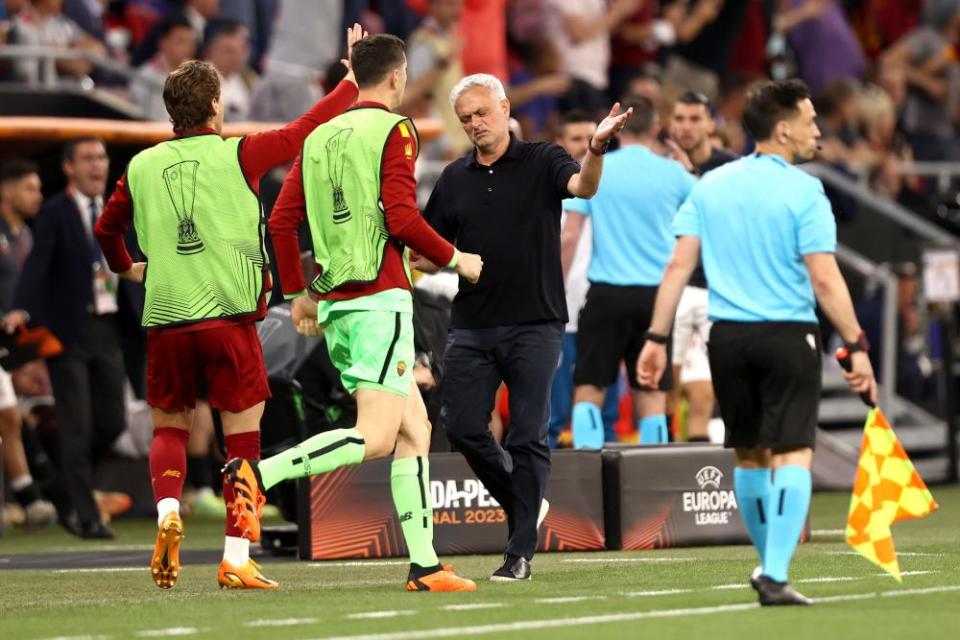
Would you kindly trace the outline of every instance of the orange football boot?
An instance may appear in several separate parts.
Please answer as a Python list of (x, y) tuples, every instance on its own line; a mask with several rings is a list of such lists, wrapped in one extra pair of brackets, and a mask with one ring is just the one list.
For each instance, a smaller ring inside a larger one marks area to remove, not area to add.
[(182, 520), (176, 512), (170, 512), (163, 520), (159, 527), (156, 543), (151, 562), (151, 574), (157, 586), (163, 589), (169, 589), (173, 587), (177, 580), (180, 571), (179, 552), (180, 544), (184, 536), (184, 530)]
[(237, 589), (255, 589), (270, 590), (279, 588), (279, 583), (263, 576), (260, 565), (251, 559), (245, 566), (238, 567), (225, 560), (221, 562), (218, 574), (218, 581), (220, 588)]
[(475, 592), (477, 587), (475, 581), (457, 576), (451, 564), (443, 564), (441, 569), (433, 573), (417, 578), (410, 574), (406, 586), (406, 590), (413, 591), (456, 592)]

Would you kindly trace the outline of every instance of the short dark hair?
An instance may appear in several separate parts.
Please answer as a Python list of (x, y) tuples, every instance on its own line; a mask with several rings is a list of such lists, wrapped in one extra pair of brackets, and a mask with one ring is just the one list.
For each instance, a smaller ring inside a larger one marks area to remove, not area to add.
[(175, 14), (161, 21), (156, 28), (156, 42), (162, 40), (171, 34), (176, 28), (187, 28), (193, 30), (193, 26), (183, 14)]
[(24, 177), (31, 174), (38, 174), (39, 170), (37, 164), (31, 161), (20, 158), (13, 158), (0, 165), (0, 185), (19, 180)]
[(704, 93), (693, 91), (687, 91), (680, 96), (677, 100), (678, 103), (689, 105), (701, 105), (705, 107), (709, 110), (712, 106), (709, 98)]
[(627, 120), (623, 130), (627, 133), (636, 136), (650, 135), (655, 125), (658, 113), (655, 105), (649, 98), (642, 96), (633, 96), (625, 99), (621, 105), (621, 112), (625, 112), (629, 109), (633, 109), (632, 116)]
[(809, 88), (802, 80), (792, 79), (791, 80), (762, 83), (749, 92), (743, 118), (743, 124), (756, 141), (769, 140), (778, 122), (796, 117), (799, 113), (799, 103), (811, 96)]
[(224, 18), (209, 23), (205, 29), (204, 42), (204, 50), (208, 49), (214, 40), (220, 36), (232, 36), (237, 34), (244, 30), (249, 31), (248, 27), (241, 21), (234, 19), (228, 19)]
[(387, 34), (378, 34), (361, 39), (353, 46), (351, 62), (358, 86), (362, 89), (376, 86), (385, 79), (388, 73), (402, 66), (405, 59), (405, 46), (403, 41), (395, 36)]
[(562, 134), (567, 125), (586, 123), (584, 122), (593, 123), (594, 121), (587, 112), (581, 109), (573, 109), (562, 114), (560, 118), (559, 127), (561, 134)]
[(163, 95), (164, 104), (172, 122), (174, 130), (178, 132), (202, 127), (215, 113), (211, 102), (220, 96), (220, 79), (217, 70), (211, 63), (205, 61), (189, 60), (182, 63), (167, 78), (164, 84)]
[(105, 146), (104, 140), (100, 137), (90, 135), (92, 136), (81, 136), (70, 140), (64, 145), (61, 156), (62, 162), (73, 162), (77, 147), (82, 144), (95, 142)]
[(856, 98), (860, 92), (860, 86), (858, 82), (852, 79), (846, 78), (841, 78), (832, 82), (818, 95), (816, 103), (819, 113), (824, 116), (832, 116), (849, 100)]

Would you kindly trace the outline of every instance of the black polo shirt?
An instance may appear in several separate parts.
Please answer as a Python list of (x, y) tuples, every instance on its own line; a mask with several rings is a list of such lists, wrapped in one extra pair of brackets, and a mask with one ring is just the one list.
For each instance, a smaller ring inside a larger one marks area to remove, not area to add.
[(505, 154), (490, 166), (479, 165), (472, 150), (446, 167), (435, 187), (424, 211), (424, 218), (444, 237), (462, 251), (480, 254), (485, 264), (478, 284), (471, 284), (461, 278), (459, 292), (454, 301), (451, 322), (453, 328), (485, 328), (556, 320), (566, 322), (567, 315), (560, 255), (561, 200), (571, 197), (567, 189), (569, 178), (580, 171), (580, 165), (562, 148), (552, 143), (529, 143), (518, 140), (511, 134), (510, 144)]

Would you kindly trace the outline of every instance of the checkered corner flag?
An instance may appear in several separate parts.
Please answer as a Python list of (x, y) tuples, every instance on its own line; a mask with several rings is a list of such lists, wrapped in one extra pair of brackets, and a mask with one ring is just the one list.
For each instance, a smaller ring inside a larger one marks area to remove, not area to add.
[[(939, 506), (904, 450), (895, 433), (878, 407), (873, 407), (867, 417), (849, 509), (845, 536), (848, 543), (857, 552), (893, 576), (898, 582), (902, 581), (890, 525), (902, 520), (920, 518), (934, 512)], [(837, 359), (844, 368), (849, 368), (849, 356), (844, 348), (837, 352)], [(866, 397), (867, 404), (872, 405)]]

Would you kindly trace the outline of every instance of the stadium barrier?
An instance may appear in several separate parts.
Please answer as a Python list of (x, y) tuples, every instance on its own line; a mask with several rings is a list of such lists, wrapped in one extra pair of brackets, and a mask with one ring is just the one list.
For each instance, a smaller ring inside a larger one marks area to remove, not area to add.
[[(538, 551), (627, 550), (750, 543), (733, 492), (734, 452), (710, 445), (674, 445), (667, 447), (615, 447), (602, 451), (555, 451), (547, 497), (551, 509), (540, 530)], [(346, 468), (301, 483), (299, 554), (305, 560), (404, 557), (406, 550), (390, 494), (390, 460), (383, 460)], [(459, 453), (430, 454), (431, 485), (436, 551), (441, 555), (502, 553), (507, 535), (505, 513), (483, 487)]]

